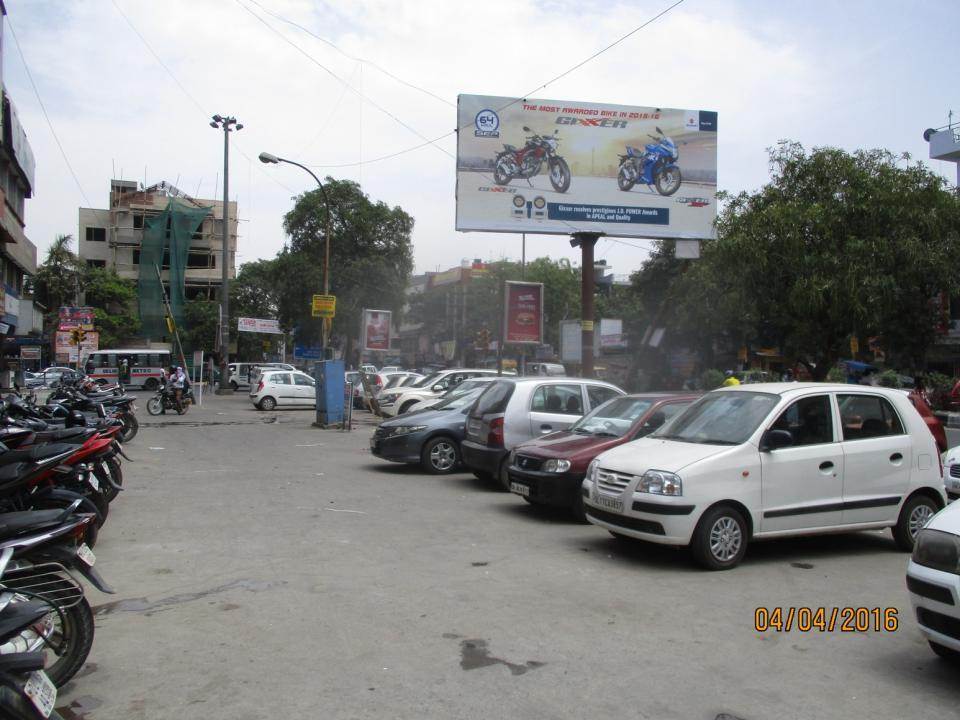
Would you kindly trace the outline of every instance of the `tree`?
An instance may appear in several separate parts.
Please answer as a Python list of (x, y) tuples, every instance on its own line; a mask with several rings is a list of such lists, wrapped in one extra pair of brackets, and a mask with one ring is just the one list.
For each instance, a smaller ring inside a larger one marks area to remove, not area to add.
[[(399, 312), (403, 305), (407, 281), (413, 267), (411, 240), (414, 219), (399, 207), (389, 207), (385, 203), (371, 201), (356, 182), (327, 178), (323, 182), (330, 202), (330, 224), (332, 236), (330, 248), (330, 292), (337, 297), (337, 312), (332, 331), (346, 340), (345, 357), (349, 357), (361, 323), (362, 308), (377, 308)], [(321, 294), (328, 209), (320, 189), (302, 194), (284, 218), (284, 228), (290, 239), (289, 244), (276, 258), (277, 307), (281, 324), (297, 332), (298, 342), (317, 340), (320, 334), (320, 323), (311, 317), (311, 295)]]
[(86, 304), (94, 308), (95, 326), (100, 333), (99, 343), (101, 347), (121, 347), (136, 335), (140, 328), (140, 323), (137, 310), (137, 289), (133, 281), (123, 279), (112, 269), (90, 267), (84, 270), (81, 282)]
[(944, 180), (921, 165), (883, 150), (848, 152), (834, 148), (817, 148), (808, 154), (799, 144), (785, 142), (770, 150), (771, 181), (758, 191), (729, 197), (717, 221), (718, 240), (704, 244), (701, 258), (671, 287), (670, 295), (681, 309), (677, 314), (686, 332), (699, 332), (706, 338), (725, 338), (734, 345), (744, 341), (780, 346), (784, 354), (806, 365), (815, 379), (822, 379), (831, 365), (849, 353), (849, 338), (881, 336), (888, 353), (908, 364), (919, 364), (935, 337), (939, 310), (931, 300), (940, 292), (955, 293), (960, 285), (955, 269), (960, 261), (960, 199), (946, 188)]
[(74, 305), (78, 299), (84, 268), (80, 260), (73, 252), (70, 247), (73, 241), (72, 235), (57, 235), (48, 251), (45, 261), (40, 265), (30, 281), (32, 291), (37, 302), (47, 308), (46, 320), (49, 322), (57, 317), (60, 306)]

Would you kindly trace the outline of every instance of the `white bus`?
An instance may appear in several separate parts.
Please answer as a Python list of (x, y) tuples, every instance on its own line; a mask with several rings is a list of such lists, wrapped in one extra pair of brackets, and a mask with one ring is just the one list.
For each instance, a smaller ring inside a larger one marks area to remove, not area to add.
[(157, 349), (118, 349), (114, 350), (101, 350), (90, 352), (81, 369), (94, 380), (103, 379), (111, 383), (121, 381), (120, 370), (124, 360), (129, 370), (129, 378), (124, 378), (124, 387), (141, 388), (154, 392), (159, 387), (164, 368), (169, 368), (172, 362), (170, 351)]

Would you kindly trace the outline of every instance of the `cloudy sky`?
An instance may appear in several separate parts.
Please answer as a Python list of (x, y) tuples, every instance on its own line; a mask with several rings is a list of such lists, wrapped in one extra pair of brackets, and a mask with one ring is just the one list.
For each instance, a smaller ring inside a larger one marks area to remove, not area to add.
[[(960, 5), (954, 0), (903, 3), (885, 0), (783, 2), (687, 0), (641, 31), (544, 89), (540, 86), (669, 7), (674, 0), (599, 1), (595, 0), (349, 0), (326, 2), (315, 0), (5, 0), (8, 14), (3, 43), (3, 82), (17, 107), (37, 159), (36, 190), (26, 209), (27, 232), (42, 254), (55, 234), (76, 233), (79, 206), (105, 207), (111, 176), (153, 184), (165, 179), (198, 198), (222, 194), (222, 136), (207, 125), (213, 113), (235, 115), (244, 125), (233, 146), (229, 193), (241, 210), (240, 262), (273, 256), (284, 242), (281, 220), (294, 195), (312, 187), (312, 179), (294, 166), (262, 166), (255, 157), (264, 150), (314, 166), (318, 173), (359, 181), (370, 197), (403, 207), (415, 217), (414, 248), (417, 271), (448, 268), (466, 258), (520, 257), (520, 236), (454, 232), (454, 137), (381, 161), (375, 160), (453, 131), (457, 93), (530, 97), (715, 110), (719, 112), (719, 186), (732, 191), (755, 188), (767, 180), (766, 148), (786, 137), (810, 146), (881, 147), (927, 158), (923, 128), (945, 126), (950, 108), (960, 113), (955, 37), (960, 21)], [(622, 274), (642, 264), (649, 242), (602, 240), (597, 251)], [(563, 236), (528, 236), (528, 256), (576, 257)], [(27, 75), (14, 34), (77, 181), (68, 170)], [(933, 162), (933, 168), (955, 181), (954, 166)]]

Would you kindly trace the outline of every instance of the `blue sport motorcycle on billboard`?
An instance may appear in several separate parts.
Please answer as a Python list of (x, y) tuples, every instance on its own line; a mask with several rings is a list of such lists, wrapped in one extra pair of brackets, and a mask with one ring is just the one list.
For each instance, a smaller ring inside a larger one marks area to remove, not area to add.
[(619, 155), (620, 163), (617, 179), (618, 187), (623, 191), (630, 191), (636, 184), (643, 183), (649, 186), (654, 186), (660, 195), (669, 196), (675, 193), (680, 187), (682, 181), (680, 167), (676, 164), (679, 155), (677, 147), (673, 140), (665, 135), (660, 128), (656, 126), (657, 136), (649, 135), (654, 142), (647, 144), (642, 152), (628, 145), (626, 155)]

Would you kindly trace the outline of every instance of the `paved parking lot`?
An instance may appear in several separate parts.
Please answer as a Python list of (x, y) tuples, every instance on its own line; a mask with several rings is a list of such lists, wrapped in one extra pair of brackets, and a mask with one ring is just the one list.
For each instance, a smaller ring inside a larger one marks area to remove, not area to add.
[[(722, 713), (745, 719), (953, 717), (960, 700), (959, 671), (934, 657), (915, 628), (904, 583), (906, 556), (896, 551), (888, 532), (759, 543), (733, 572), (709, 573), (697, 570), (682, 551), (617, 542), (605, 532), (532, 507), (463, 473), (441, 479), (376, 460), (366, 449), (373, 425), (360, 423), (352, 433), (312, 429), (312, 412), (257, 413), (242, 397), (209, 399), (182, 418), (141, 414), (142, 429), (127, 451), (138, 461), (124, 465), (126, 490), (114, 504), (96, 550), (100, 571), (118, 590), (114, 597), (91, 591), (98, 632), (88, 665), (62, 696), (65, 717), (92, 720), (159, 718), (251, 719), (290, 717), (343, 718), (666, 718), (712, 720)], [(901, 626), (896, 632), (841, 633), (755, 632), (756, 607), (897, 607)]]

